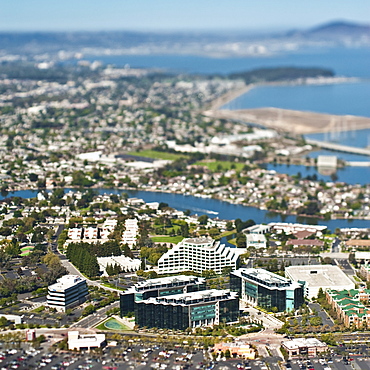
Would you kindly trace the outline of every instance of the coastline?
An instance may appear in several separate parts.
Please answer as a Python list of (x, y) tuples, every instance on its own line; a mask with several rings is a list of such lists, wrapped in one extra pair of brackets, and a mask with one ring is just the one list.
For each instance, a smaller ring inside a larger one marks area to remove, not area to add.
[(350, 115), (338, 115), (304, 111), (268, 107), (264, 108), (243, 109), (237, 110), (221, 109), (222, 106), (226, 104), (256, 87), (263, 86), (305, 85), (347, 83), (355, 83), (363, 80), (356, 78), (333, 77), (335, 78), (320, 78), (314, 79), (255, 84), (246, 85), (242, 88), (232, 91), (217, 99), (211, 104), (209, 109), (204, 110), (203, 114), (218, 119), (226, 119), (242, 121), (255, 124), (278, 131), (282, 133), (290, 133), (298, 135), (331, 132), (337, 132), (366, 129), (370, 129), (370, 117), (366, 117)]

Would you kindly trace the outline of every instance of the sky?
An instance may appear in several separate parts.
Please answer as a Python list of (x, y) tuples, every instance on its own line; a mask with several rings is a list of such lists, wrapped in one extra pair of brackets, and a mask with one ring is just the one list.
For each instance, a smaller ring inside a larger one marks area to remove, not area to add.
[(275, 30), (304, 29), (334, 20), (344, 20), (354, 22), (370, 24), (370, 0), (312, 0), (308, 1), (294, 0), (144, 0), (2, 0), (0, 8), (0, 31), (73, 31), (86, 30), (90, 31), (111, 30), (155, 31), (242, 30), (270, 31)]

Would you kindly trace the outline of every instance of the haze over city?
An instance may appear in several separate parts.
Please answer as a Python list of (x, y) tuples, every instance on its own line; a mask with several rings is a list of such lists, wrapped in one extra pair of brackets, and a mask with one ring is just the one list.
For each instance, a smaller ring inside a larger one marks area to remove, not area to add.
[(19, 0), (15, 1), (4, 1), (1, 6), (0, 15), (0, 31), (73, 31), (90, 30), (94, 31), (109, 30), (163, 31), (218, 30), (238, 31), (242, 30), (255, 31), (277, 31), (298, 28), (307, 28), (334, 20), (343, 20), (360, 23), (369, 23), (370, 5), (367, 0), (330, 0), (326, 1), (316, 0), (305, 2), (290, 0), (273, 1), (267, 0), (257, 1), (235, 0), (228, 1), (220, 0), (190, 0), (186, 1), (168, 0), (144, 0), (132, 1), (110, 0), (105, 1), (91, 0), (70, 0), (60, 1), (38, 0)]

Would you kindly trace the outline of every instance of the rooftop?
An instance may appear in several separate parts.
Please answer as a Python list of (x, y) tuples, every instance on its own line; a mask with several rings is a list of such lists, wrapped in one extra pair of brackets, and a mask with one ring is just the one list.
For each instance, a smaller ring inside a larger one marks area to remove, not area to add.
[(320, 287), (324, 288), (345, 287), (354, 286), (354, 284), (344, 272), (338, 266), (326, 265), (306, 265), (304, 266), (290, 266), (285, 269), (287, 275), (295, 281), (305, 281), (309, 287)]
[(86, 280), (77, 275), (65, 275), (63, 276), (56, 281), (58, 282), (54, 284), (49, 286), (49, 291), (63, 291), (69, 288), (74, 286), (79, 283), (80, 283)]
[(158, 304), (186, 305), (200, 303), (205, 302), (209, 302), (218, 300), (233, 299), (237, 298), (237, 293), (226, 290), (222, 290), (210, 289), (211, 290), (206, 290), (188, 293), (171, 295), (163, 297), (159, 297), (151, 298), (142, 302)]
[(304, 347), (324, 347), (327, 345), (315, 338), (296, 338), (288, 341), (284, 341), (282, 344), (287, 348), (291, 350)]
[(298, 283), (293, 282), (289, 279), (273, 273), (264, 269), (254, 268), (242, 268), (231, 273), (240, 277), (244, 277), (253, 281), (255, 281), (261, 285), (271, 287), (284, 288), (290, 285), (295, 285)]
[(198, 277), (189, 275), (190, 276), (184, 275), (176, 275), (178, 276), (174, 276), (152, 279), (147, 280), (145, 281), (139, 282), (134, 286), (138, 289), (148, 288), (147, 289), (163, 286), (161, 285), (170, 285), (178, 283), (180, 283), (180, 285), (184, 285), (188, 284), (192, 282), (203, 283), (204, 283), (206, 279)]

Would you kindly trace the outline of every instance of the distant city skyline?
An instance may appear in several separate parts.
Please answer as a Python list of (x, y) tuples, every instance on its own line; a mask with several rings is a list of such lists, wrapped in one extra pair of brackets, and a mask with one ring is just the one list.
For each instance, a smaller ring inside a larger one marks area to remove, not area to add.
[(171, 0), (137, 0), (133, 1), (115, 0), (65, 0), (61, 1), (41, 0), (2, 1), (0, 12), (0, 31), (93, 31), (116, 30), (151, 31), (214, 31), (218, 30), (231, 31), (276, 31), (297, 28), (303, 29), (336, 20), (370, 24), (370, 1), (366, 0), (312, 0), (308, 3), (294, 0), (282, 0), (278, 1), (268, 0), (251, 1), (247, 0), (189, 0), (185, 1)]

